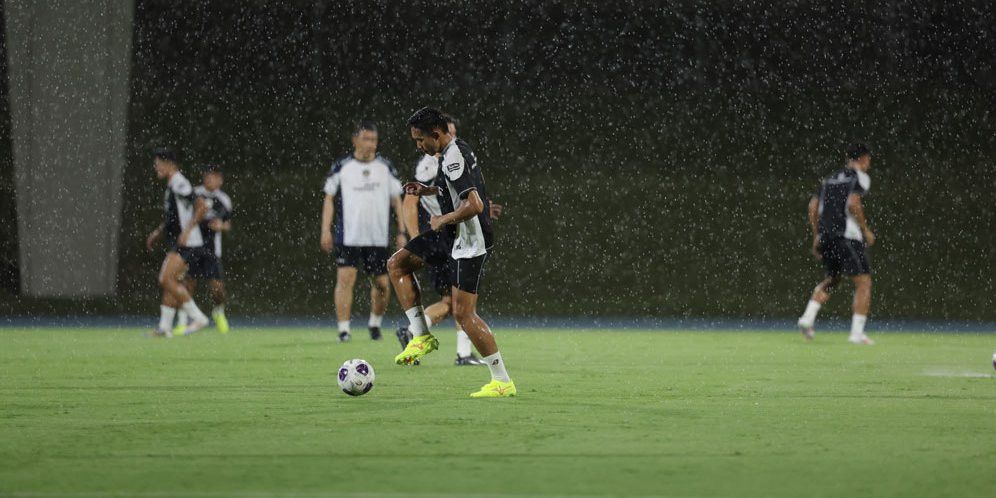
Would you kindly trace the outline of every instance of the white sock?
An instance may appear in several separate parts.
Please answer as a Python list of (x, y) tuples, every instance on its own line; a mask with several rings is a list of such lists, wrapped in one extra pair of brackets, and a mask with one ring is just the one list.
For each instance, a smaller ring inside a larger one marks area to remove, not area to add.
[(462, 330), (458, 330), (456, 334), (457, 338), (457, 343), (456, 352), (458, 357), (464, 358), (470, 356), (472, 353), (472, 343), (467, 334)]
[(222, 304), (215, 306), (212, 310), (212, 315), (224, 314), (225, 308), (224, 304)]
[(484, 358), (484, 359), (488, 364), (491, 374), (493, 380), (498, 380), (504, 382), (509, 382), (510, 379), (506, 371), (504, 362), (502, 360), (500, 352), (495, 353)]
[(423, 307), (419, 305), (406, 310), (405, 313), (409, 320), (410, 324), (409, 329), (413, 336), (416, 337), (428, 334), (429, 330)]
[(810, 300), (808, 303), (804, 313), (799, 320), (799, 324), (810, 327), (814, 325), (817, 315), (821, 307), (820, 303), (814, 300)]
[(343, 332), (349, 333), (351, 329), (350, 322), (350, 320), (346, 320), (342, 321), (338, 321), (338, 329), (340, 333)]
[(385, 315), (378, 315), (371, 313), (369, 318), (368, 327), (372, 328), (377, 327), (377, 328), (381, 327), (382, 322)]
[(198, 308), (193, 299), (183, 303), (182, 308), (187, 314), (188, 316), (196, 322), (208, 322), (208, 319), (199, 308)]
[(181, 309), (177, 311), (176, 316), (176, 325), (186, 327), (189, 322), (189, 318), (186, 312)]
[(178, 309), (170, 307), (161, 304), (160, 309), (161, 313), (158, 329), (161, 331), (171, 331), (174, 318)]
[(864, 329), (867, 319), (867, 315), (854, 314), (852, 318), (852, 323), (850, 335), (853, 338), (861, 337), (864, 336)]

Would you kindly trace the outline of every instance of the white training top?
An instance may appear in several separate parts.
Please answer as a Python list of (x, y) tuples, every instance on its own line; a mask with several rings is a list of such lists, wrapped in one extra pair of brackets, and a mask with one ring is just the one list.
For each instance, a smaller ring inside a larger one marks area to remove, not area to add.
[[(432, 185), (438, 175), (439, 165), (437, 158), (432, 155), (424, 155), (420, 160), (416, 166), (415, 177), (417, 181), (427, 185)], [(420, 203), (422, 208), (432, 216), (439, 216), (442, 214), (438, 199), (434, 194), (429, 196), (420, 196)]]
[(391, 199), (400, 196), (403, 192), (397, 171), (391, 162), (378, 154), (373, 160), (364, 162), (349, 154), (336, 161), (328, 173), (323, 190), (325, 194), (335, 196), (335, 209), (334, 232), (336, 244), (354, 247), (388, 247)]

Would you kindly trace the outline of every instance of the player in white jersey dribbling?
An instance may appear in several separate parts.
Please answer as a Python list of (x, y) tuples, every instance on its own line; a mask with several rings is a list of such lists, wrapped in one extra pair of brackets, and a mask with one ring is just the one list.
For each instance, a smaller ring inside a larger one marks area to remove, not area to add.
[(371, 280), (371, 310), (368, 324), (371, 340), (381, 339), (381, 326), (391, 294), (386, 265), (389, 254), (390, 210), (394, 209), (398, 228), (396, 244), (399, 249), (407, 242), (401, 214), (401, 200), (402, 188), (397, 171), (391, 162), (377, 153), (378, 131), (374, 124), (365, 122), (358, 125), (352, 136), (353, 152), (341, 157), (334, 162), (328, 173), (323, 187), (324, 199), (320, 232), (320, 247), (327, 253), (335, 252), (337, 272), (334, 296), (340, 342), (351, 340), (350, 321), (353, 293), (359, 267), (363, 268)]

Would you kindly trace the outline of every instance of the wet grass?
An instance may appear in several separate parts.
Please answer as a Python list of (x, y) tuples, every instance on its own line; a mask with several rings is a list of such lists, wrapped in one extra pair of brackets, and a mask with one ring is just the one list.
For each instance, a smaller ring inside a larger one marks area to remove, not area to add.
[[(443, 348), (418, 368), (394, 367), (395, 341), (335, 344), (331, 331), (255, 329), (163, 341), (142, 338), (140, 332), (115, 329), (0, 329), (0, 496), (520, 496), (989, 496), (996, 482), (996, 382), (990, 362), (996, 335), (946, 334), (878, 334), (876, 347), (849, 346), (840, 334), (821, 335), (810, 345), (790, 333), (523, 330), (499, 333), (499, 342), (521, 395), (513, 400), (471, 400), (466, 395), (489, 379), (485, 367), (452, 367), (453, 334), (442, 332)], [(336, 391), (334, 374), (340, 362), (357, 356), (369, 360), (376, 369), (377, 385), (369, 395), (355, 399)]]

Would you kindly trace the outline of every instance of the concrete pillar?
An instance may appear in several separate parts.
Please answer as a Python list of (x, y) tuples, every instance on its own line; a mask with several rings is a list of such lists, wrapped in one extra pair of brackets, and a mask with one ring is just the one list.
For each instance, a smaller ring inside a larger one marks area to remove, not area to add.
[(16, 186), (21, 292), (31, 296), (75, 297), (114, 294), (117, 275), (118, 236), (121, 222), (121, 187), (126, 155), (126, 129), (133, 14), (133, 0), (5, 0), (5, 10), (8, 53), (13, 156)]

